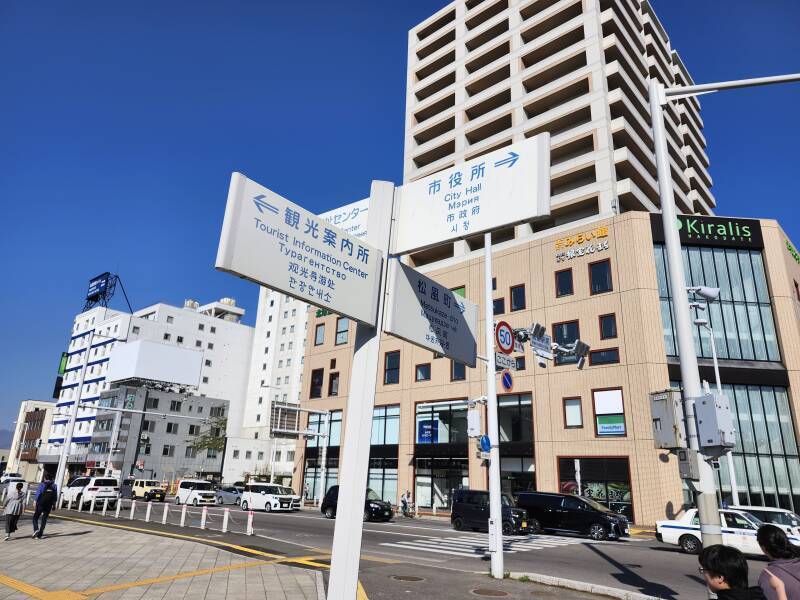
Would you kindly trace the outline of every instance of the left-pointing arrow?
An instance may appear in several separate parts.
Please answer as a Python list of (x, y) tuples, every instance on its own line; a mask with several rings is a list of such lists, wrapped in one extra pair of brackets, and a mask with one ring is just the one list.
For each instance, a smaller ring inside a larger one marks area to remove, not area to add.
[(277, 215), (279, 211), (278, 208), (264, 201), (265, 195), (259, 195), (252, 198), (254, 203), (259, 212), (263, 214), (264, 210), (265, 209)]

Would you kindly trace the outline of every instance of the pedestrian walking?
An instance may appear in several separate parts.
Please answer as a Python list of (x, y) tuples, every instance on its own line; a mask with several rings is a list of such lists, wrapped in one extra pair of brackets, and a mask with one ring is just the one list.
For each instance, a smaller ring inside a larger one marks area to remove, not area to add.
[(24, 503), (23, 482), (17, 482), (15, 492), (10, 492), (5, 502), (3, 514), (5, 515), (6, 522), (5, 523), (6, 536), (3, 541), (11, 540), (11, 536), (17, 529), (18, 521), (24, 509)]
[(304, 500), (307, 501), (309, 500), (310, 491), (308, 483), (305, 483), (304, 488)]
[(768, 600), (779, 600), (779, 595), (770, 580), (772, 575), (781, 581), (787, 597), (791, 600), (800, 600), (800, 550), (790, 542), (784, 530), (774, 525), (766, 524), (760, 527), (757, 533), (757, 540), (762, 550), (770, 561), (766, 569), (759, 578), (759, 584)]
[(759, 586), (748, 587), (748, 566), (743, 554), (738, 549), (722, 545), (712, 545), (702, 550), (699, 556), (699, 571), (703, 576), (708, 588), (715, 593), (720, 600), (761, 600), (767, 598)]
[(48, 478), (40, 484), (35, 499), (35, 510), (32, 519), (34, 532), (32, 538), (42, 538), (50, 513), (56, 506), (58, 499), (58, 489), (54, 482)]

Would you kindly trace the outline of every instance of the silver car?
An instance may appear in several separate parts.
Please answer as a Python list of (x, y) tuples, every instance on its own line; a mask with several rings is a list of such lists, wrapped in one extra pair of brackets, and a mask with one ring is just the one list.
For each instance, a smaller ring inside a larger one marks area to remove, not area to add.
[(231, 504), (239, 505), (241, 501), (241, 493), (235, 486), (224, 486), (216, 490), (215, 497), (216, 502), (218, 505)]

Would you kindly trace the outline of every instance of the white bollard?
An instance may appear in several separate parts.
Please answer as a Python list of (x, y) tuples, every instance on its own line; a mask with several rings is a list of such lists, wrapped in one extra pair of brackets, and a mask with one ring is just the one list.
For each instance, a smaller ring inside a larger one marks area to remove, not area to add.
[(103, 502), (102, 516), (106, 516), (107, 512), (108, 504), (108, 498), (105, 498)]
[(187, 508), (185, 504), (182, 506), (180, 522), (180, 527), (184, 527), (185, 525), (186, 516)]
[(207, 506), (203, 506), (201, 516), (201, 521), (200, 528), (205, 530), (206, 526), (207, 514), (208, 509)]
[(68, 510), (72, 510), (72, 500), (70, 497), (70, 500), (68, 502)]
[(145, 522), (149, 522), (151, 514), (152, 502), (147, 502), (146, 505), (146, 509)]
[(7, 492), (7, 488), (4, 488), (2, 493), (2, 497), (0, 498), (0, 502), (4, 502), (6, 498)]
[(77, 502), (77, 510), (78, 512), (82, 512), (83, 505), (84, 503), (82, 495), (81, 497), (80, 497), (76, 500)]
[(433, 502), (432, 503), (432, 508), (433, 516), (436, 517), (437, 510), (436, 509), (435, 501)]
[(122, 507), (122, 500), (121, 498), (117, 500), (115, 512), (115, 519), (119, 519), (120, 512)]
[(248, 511), (247, 526), (247, 535), (254, 535), (253, 521), (254, 517), (254, 512), (252, 511)]
[(166, 525), (167, 524), (169, 508), (169, 504), (165, 502), (164, 505), (163, 513), (162, 518), (162, 525)]
[(26, 494), (26, 498), (25, 502), (26, 506), (29, 504), (30, 504), (31, 491), (29, 489)]
[(129, 520), (133, 520), (134, 518), (135, 509), (136, 505), (136, 501), (132, 499), (130, 509)]
[(224, 510), (222, 527), (222, 531), (223, 533), (227, 533), (228, 527), (229, 515), (230, 509), (226, 507)]
[(90, 505), (89, 514), (94, 514), (95, 504), (95, 500), (93, 499), (91, 500), (90, 501)]

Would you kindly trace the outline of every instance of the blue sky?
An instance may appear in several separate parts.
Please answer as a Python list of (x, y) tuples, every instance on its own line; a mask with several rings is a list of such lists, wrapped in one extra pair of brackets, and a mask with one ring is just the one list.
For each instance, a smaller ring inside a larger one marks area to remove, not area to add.
[[(160, 301), (179, 304), (188, 296), (204, 301), (232, 295), (255, 317), (256, 287), (212, 269), (231, 170), (240, 171), (310, 209), (320, 211), (367, 196), (371, 178), (401, 182), (407, 29), (445, 5), (440, 1), (372, 2), (189, 1), (112, 3), (5, 0), (0, 3), (0, 200), (2, 209), (0, 314), (4, 316), (0, 364), (0, 430), (10, 425), (21, 399), (50, 397), (60, 352), (66, 347), (72, 316), (81, 309), (88, 278), (106, 270), (119, 273), (135, 309)], [(720, 214), (778, 218), (799, 244), (800, 232), (794, 204), (800, 84), (703, 96), (701, 100)], [(800, 7), (794, 1), (710, 0), (653, 0), (672, 41), (698, 82), (800, 71)], [(114, 306), (124, 307), (119, 293)]]

